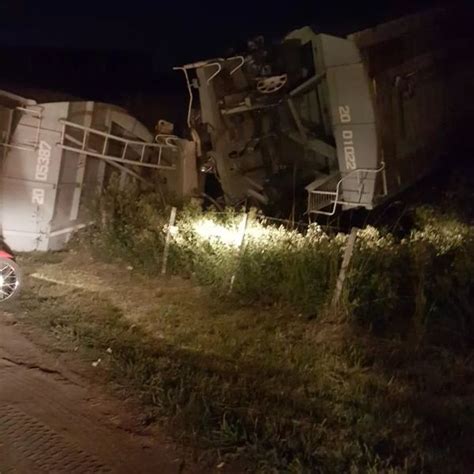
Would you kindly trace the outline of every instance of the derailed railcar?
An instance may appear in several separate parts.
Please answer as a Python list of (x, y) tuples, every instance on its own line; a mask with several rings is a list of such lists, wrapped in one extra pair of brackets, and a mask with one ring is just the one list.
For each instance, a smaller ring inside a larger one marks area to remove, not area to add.
[[(32, 99), (28, 99), (0, 90), (0, 236), (13, 251), (55, 250), (62, 248), (75, 230), (90, 224), (89, 210), (96, 197), (105, 187), (115, 173), (123, 187), (128, 179), (146, 180), (147, 172), (173, 172), (177, 166), (184, 162), (186, 142), (168, 134), (162, 134), (156, 137), (142, 124), (125, 110), (110, 104), (88, 101), (55, 101), (38, 103)], [(14, 264), (11, 259), (2, 263), (4, 270), (0, 270), (0, 288), (2, 283), (12, 284)], [(182, 183), (175, 180), (175, 190)], [(182, 141), (182, 153), (177, 153)]]
[(465, 54), (467, 29), (453, 27), (453, 14), (442, 10), (434, 10), (426, 13), (414, 15), (342, 38), (314, 32), (308, 27), (293, 31), (277, 46), (267, 47), (261, 39), (249, 43), (249, 51), (240, 56), (213, 59), (183, 66), (190, 96), (188, 123), (197, 146), (202, 171), (217, 177), (227, 204), (237, 204), (245, 200), (281, 210), (288, 204), (295, 209), (295, 201), (305, 188), (307, 195), (306, 214), (334, 214), (339, 205), (344, 209), (363, 207), (370, 209), (418, 180), (435, 166), (447, 150), (456, 127), (472, 113), (469, 100), (463, 99), (472, 89), (472, 70), (470, 56)]
[(387, 196), (392, 196), (416, 182), (436, 166), (450, 167), (454, 165), (459, 144), (466, 141), (467, 125), (474, 119), (474, 70), (472, 30), (468, 20), (463, 18), (459, 11), (439, 9), (387, 23), (353, 34), (348, 37), (359, 48), (368, 77), (372, 84), (373, 96), (375, 108), (380, 159), (384, 162), (387, 191)]

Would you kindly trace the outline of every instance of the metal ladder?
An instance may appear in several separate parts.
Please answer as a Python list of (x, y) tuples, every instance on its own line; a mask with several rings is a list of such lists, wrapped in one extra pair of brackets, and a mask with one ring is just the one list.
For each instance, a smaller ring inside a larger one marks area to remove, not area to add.
[(178, 147), (177, 143), (178, 137), (171, 135), (161, 135), (156, 138), (160, 141), (156, 143), (130, 139), (111, 134), (106, 132), (65, 120), (60, 120), (62, 127), (60, 141), (57, 145), (64, 149), (123, 165), (130, 165), (165, 170), (174, 170), (176, 166)]

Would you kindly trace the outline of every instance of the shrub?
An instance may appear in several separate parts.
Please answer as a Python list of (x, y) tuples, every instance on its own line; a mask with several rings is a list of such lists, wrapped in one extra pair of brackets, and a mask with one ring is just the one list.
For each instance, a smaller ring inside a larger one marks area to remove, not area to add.
[[(474, 234), (471, 227), (453, 216), (423, 208), (417, 211), (416, 228), (403, 240), (396, 240), (392, 234), (370, 227), (360, 230), (345, 284), (344, 297), (353, 320), (380, 332), (395, 331), (396, 335), (412, 335), (419, 341), (435, 326), (450, 331), (457, 337), (472, 339), (474, 333), (472, 312), (474, 260)], [(332, 297), (347, 236), (341, 234), (330, 236), (314, 223), (302, 232), (272, 225), (254, 211), (249, 214), (243, 246), (240, 246), (244, 228), (243, 213), (231, 209), (221, 213), (211, 211), (203, 212), (196, 206), (188, 205), (179, 210), (169, 254), (168, 269), (172, 273), (194, 278), (198, 283), (208, 286), (220, 295), (227, 295), (233, 279), (232, 293), (243, 302), (260, 302), (266, 304), (286, 304), (307, 315), (318, 314)], [(92, 242), (105, 252), (133, 261), (133, 265), (152, 273), (159, 273), (161, 265), (170, 209), (163, 206), (161, 196), (152, 192), (142, 192), (135, 186), (121, 192), (113, 182), (98, 206), (101, 215)]]
[(347, 293), (353, 315), (358, 321), (368, 324), (375, 330), (382, 330), (393, 327), (396, 315), (407, 304), (406, 271), (407, 256), (405, 246), (396, 242), (391, 234), (384, 234), (372, 227), (368, 227), (359, 231), (353, 258), (347, 280)]
[(474, 340), (474, 312), (472, 306), (474, 299), (474, 258), (474, 234), (472, 226), (466, 225), (451, 214), (436, 213), (433, 209), (420, 209), (418, 213), (419, 228), (413, 231), (407, 243), (409, 247), (416, 290), (414, 297), (416, 304), (415, 320), (419, 331), (418, 339), (424, 336), (424, 332), (431, 327), (436, 327), (438, 343), (441, 339), (456, 344)]

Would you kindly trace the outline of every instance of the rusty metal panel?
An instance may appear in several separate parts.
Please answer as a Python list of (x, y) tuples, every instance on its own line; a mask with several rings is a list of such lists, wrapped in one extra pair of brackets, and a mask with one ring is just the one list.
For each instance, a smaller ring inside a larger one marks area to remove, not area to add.
[(393, 195), (414, 184), (437, 166), (443, 165), (442, 159), (463, 136), (463, 130), (474, 116), (473, 100), (466, 100), (474, 95), (474, 63), (472, 53), (472, 24), (454, 8), (446, 9), (439, 8), (406, 17), (354, 34), (349, 37), (360, 48), (370, 79), (375, 86), (377, 126), (381, 151), (385, 161), (389, 195)]

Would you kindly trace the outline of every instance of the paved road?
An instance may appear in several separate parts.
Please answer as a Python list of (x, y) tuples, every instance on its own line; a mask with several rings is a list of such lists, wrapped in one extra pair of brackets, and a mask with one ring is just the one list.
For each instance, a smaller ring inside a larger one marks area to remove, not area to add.
[(131, 416), (122, 403), (111, 399), (73, 372), (69, 372), (62, 362), (41, 350), (21, 333), (12, 316), (0, 311), (0, 474), (14, 473), (29, 474), (54, 473), (170, 473), (179, 472), (180, 463), (173, 448), (148, 436), (135, 434), (126, 418)]

